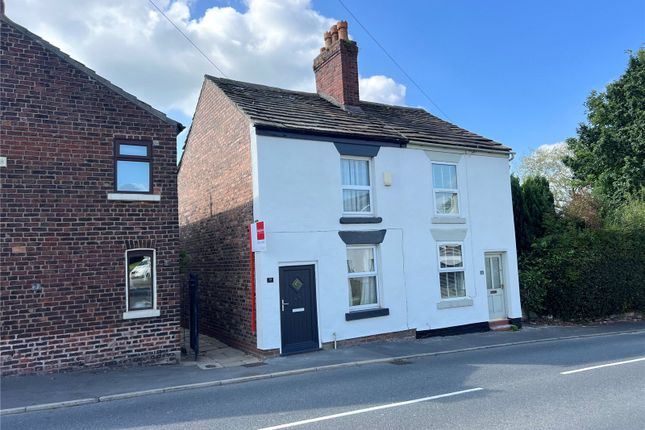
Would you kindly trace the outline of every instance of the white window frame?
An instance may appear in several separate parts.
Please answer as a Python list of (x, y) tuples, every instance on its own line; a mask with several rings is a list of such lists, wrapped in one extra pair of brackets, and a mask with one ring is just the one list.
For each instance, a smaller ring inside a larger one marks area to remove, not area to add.
[[(445, 217), (457, 217), (461, 215), (461, 207), (462, 207), (460, 199), (459, 186), (460, 182), (458, 172), (458, 166), (456, 163), (440, 162), (432, 162), (431, 173), (433, 190), (434, 210), (436, 216)], [(457, 188), (453, 189), (449, 188), (437, 188), (434, 179), (434, 166), (436, 165), (454, 166), (455, 170), (455, 177), (457, 184)], [(438, 192), (442, 192), (457, 193), (457, 209), (458, 209), (456, 213), (443, 213), (438, 210), (439, 206), (437, 203), (437, 199), (436, 197)]]
[[(125, 278), (125, 311), (123, 314), (123, 319), (131, 319), (142, 318), (157, 317), (161, 314), (157, 306), (157, 273), (156, 250), (152, 248), (133, 248), (131, 249), (127, 249), (124, 254)], [(136, 251), (151, 251), (153, 259), (152, 260), (153, 267), (152, 280), (153, 306), (151, 309), (137, 310), (129, 310), (129, 290), (128, 255), (129, 252), (134, 252)]]
[[(349, 310), (351, 312), (380, 308), (381, 298), (379, 274), (378, 247), (377, 245), (348, 245), (346, 248), (346, 252), (350, 249), (372, 249), (374, 260), (374, 272), (358, 272), (350, 273), (346, 267), (347, 273), (348, 303), (350, 303)], [(351, 285), (349, 280), (355, 278), (363, 278), (366, 277), (374, 277), (377, 297), (376, 303), (363, 305), (351, 305), (352, 301)]]
[[(373, 171), (372, 161), (373, 161), (371, 157), (347, 156), (340, 156), (341, 178), (341, 190), (340, 192), (341, 196), (342, 214), (351, 216), (366, 217), (373, 216), (374, 212), (373, 185), (373, 180), (372, 169)], [(366, 186), (356, 185), (343, 185), (342, 168), (342, 159), (353, 160), (368, 161), (368, 176), (370, 185)], [(370, 212), (349, 212), (344, 210), (344, 190), (367, 190), (369, 193)]]
[[(442, 301), (456, 300), (460, 300), (468, 297), (466, 283), (466, 268), (464, 250), (464, 246), (462, 241), (446, 241), (444, 242), (437, 242), (437, 258), (439, 277), (439, 291), (440, 297)], [(441, 293), (441, 273), (453, 273), (455, 272), (463, 272), (464, 284), (464, 296), (443, 297)], [(461, 251), (461, 257), (462, 263), (461, 267), (441, 268), (441, 254), (440, 247), (442, 246), (459, 246)]]

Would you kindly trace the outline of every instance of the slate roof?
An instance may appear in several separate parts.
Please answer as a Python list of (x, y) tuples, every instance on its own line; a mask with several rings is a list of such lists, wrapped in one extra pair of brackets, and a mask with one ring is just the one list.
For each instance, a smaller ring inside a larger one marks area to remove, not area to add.
[(6, 15), (0, 14), (0, 21), (7, 24), (36, 42), (44, 48), (82, 72), (92, 79), (97, 81), (116, 93), (122, 96), (154, 116), (169, 124), (176, 126), (178, 133), (185, 128), (181, 123), (168, 117), (162, 112), (155, 109), (151, 106), (132, 95), (101, 76), (94, 71), (63, 52), (58, 48), (48, 42), (30, 31), (9, 19)]
[(206, 74), (206, 78), (219, 87), (253, 123), (257, 129), (298, 133), (334, 137), (341, 137), (386, 142), (405, 145), (410, 143), (444, 145), (506, 151), (511, 149), (492, 140), (468, 131), (434, 116), (423, 109), (388, 105), (361, 101), (359, 113), (347, 111), (317, 94), (288, 90), (256, 84), (215, 77)]

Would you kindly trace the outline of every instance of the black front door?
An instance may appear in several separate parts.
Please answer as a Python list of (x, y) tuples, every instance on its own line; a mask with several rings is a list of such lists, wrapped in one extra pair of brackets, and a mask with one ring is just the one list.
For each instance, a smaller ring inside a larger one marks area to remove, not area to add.
[(279, 268), (280, 288), (280, 298), (282, 349), (282, 354), (288, 354), (315, 350), (319, 348), (316, 305), (315, 270), (314, 265), (304, 265), (302, 266), (287, 266)]

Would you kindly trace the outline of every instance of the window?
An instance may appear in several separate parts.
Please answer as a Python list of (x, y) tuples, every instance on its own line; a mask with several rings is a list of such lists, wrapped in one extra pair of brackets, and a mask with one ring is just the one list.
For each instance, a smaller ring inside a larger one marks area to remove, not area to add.
[(370, 172), (370, 160), (363, 158), (348, 158), (343, 157), (341, 160), (341, 177), (342, 187), (343, 213), (348, 214), (372, 214), (372, 206)]
[(126, 298), (126, 313), (156, 309), (156, 290), (155, 251), (148, 249), (137, 249), (126, 251), (126, 283), (127, 287)]
[(115, 189), (117, 192), (136, 193), (152, 193), (152, 161), (151, 152), (152, 148), (150, 142), (140, 141), (121, 141), (115, 143)]
[(435, 202), (435, 210), (438, 215), (458, 215), (459, 213), (456, 165), (446, 164), (432, 164), (433, 183), (433, 187)]
[(378, 306), (378, 278), (376, 258), (376, 246), (349, 246), (347, 250), (348, 283), (349, 289), (349, 305), (351, 310), (357, 310), (369, 308), (373, 308)]
[(442, 299), (457, 298), (466, 296), (464, 275), (463, 257), (461, 244), (441, 244), (438, 246), (439, 254), (439, 273), (441, 296)]

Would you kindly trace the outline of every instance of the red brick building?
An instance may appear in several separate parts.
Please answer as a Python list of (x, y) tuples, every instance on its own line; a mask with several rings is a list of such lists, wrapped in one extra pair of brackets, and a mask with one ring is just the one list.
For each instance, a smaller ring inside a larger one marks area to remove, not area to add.
[(56, 371), (64, 369), (140, 363), (166, 363), (178, 361), (180, 346), (180, 306), (176, 169), (176, 136), (183, 126), (132, 96), (6, 17), (3, 10), (0, 14), (0, 182), (0, 216), (1, 244), (0, 293), (2, 317), (1, 340), (2, 373), (7, 374)]
[(250, 126), (246, 117), (226, 95), (207, 78), (204, 82), (179, 169), (178, 180), (181, 233), (181, 248), (189, 255), (189, 270), (199, 275), (200, 332), (216, 337), (230, 345), (250, 351), (256, 351), (256, 340), (251, 325), (252, 306), (250, 296), (249, 245), (248, 224), (253, 222)]

